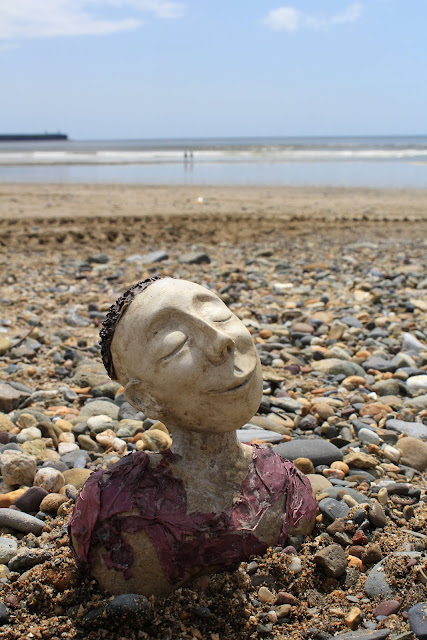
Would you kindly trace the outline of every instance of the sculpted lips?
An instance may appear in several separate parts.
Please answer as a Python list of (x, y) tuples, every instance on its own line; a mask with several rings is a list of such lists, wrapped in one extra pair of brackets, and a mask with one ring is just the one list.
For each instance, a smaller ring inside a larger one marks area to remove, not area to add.
[(219, 394), (234, 392), (243, 388), (249, 383), (253, 376), (255, 372), (256, 367), (254, 367), (250, 373), (244, 378), (243, 378), (242, 382), (237, 381), (234, 383), (229, 387), (224, 388), (217, 391), (215, 390), (210, 393)]

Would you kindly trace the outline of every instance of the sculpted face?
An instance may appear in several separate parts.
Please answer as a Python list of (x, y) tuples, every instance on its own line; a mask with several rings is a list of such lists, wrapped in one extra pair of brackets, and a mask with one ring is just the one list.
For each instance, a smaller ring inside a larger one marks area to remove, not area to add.
[(223, 432), (235, 430), (251, 418), (257, 410), (262, 396), (262, 375), (260, 362), (250, 334), (244, 325), (213, 292), (189, 281), (166, 278), (155, 282), (135, 298), (117, 326), (111, 349), (116, 372), (130, 402), (149, 414), (150, 410), (169, 425), (196, 431)]

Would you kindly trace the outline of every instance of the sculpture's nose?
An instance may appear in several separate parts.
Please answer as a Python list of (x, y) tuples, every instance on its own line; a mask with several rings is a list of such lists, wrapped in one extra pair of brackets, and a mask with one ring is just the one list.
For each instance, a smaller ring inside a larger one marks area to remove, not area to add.
[(208, 324), (209, 329), (205, 328), (206, 334), (205, 338), (206, 342), (204, 346), (206, 355), (209, 361), (216, 365), (220, 364), (230, 355), (235, 351), (235, 341), (226, 333)]

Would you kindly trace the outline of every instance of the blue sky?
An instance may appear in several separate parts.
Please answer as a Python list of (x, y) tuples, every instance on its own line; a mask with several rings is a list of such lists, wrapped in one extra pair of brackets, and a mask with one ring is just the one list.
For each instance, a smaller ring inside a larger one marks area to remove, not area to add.
[(0, 108), (0, 132), (31, 132), (63, 130), (74, 139), (230, 136), (427, 134), (427, 2), (423, 0), (294, 0), (184, 0), (180, 2), (161, 0), (0, 0), (0, 75), (3, 87)]

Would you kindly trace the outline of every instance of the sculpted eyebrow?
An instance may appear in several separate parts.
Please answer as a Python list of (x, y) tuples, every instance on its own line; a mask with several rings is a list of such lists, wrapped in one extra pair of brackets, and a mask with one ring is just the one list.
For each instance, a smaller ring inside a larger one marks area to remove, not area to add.
[(224, 304), (223, 303), (220, 298), (219, 298), (214, 294), (212, 293), (211, 295), (203, 293), (199, 293), (201, 294), (196, 294), (193, 299), (193, 304), (213, 303), (222, 304)]
[(168, 318), (170, 318), (170, 309), (165, 308), (155, 314), (151, 321), (146, 329), (146, 335), (147, 339), (153, 338), (156, 333), (165, 327), (168, 323)]

